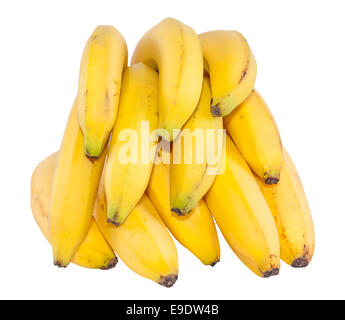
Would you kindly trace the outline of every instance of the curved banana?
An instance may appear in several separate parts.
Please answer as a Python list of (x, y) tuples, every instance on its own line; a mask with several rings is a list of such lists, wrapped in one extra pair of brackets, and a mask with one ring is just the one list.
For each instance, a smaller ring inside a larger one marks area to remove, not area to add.
[[(105, 167), (105, 189), (107, 204), (107, 211), (108, 221), (116, 225), (122, 224), (140, 199), (144, 193), (150, 177), (153, 163), (150, 158), (150, 151), (154, 152), (156, 142), (150, 138), (150, 134), (157, 128), (158, 119), (157, 104), (158, 76), (156, 72), (144, 64), (140, 63), (127, 68), (124, 72), (120, 103), (118, 115), (111, 139), (109, 152)], [(147, 128), (147, 135), (141, 131), (145, 128), (145, 124)]]
[(227, 135), (226, 144), (226, 167), (224, 173), (217, 176), (212, 186), (205, 197), (206, 202), (218, 225), (229, 245), (246, 266), (259, 276), (266, 277), (279, 274), (280, 260), (279, 238), (275, 223), (269, 208), (248, 166), (231, 140)]
[(282, 161), (282, 147), (279, 132), (273, 117), (268, 107), (263, 99), (255, 89), (254, 89), (248, 98), (235, 109), (231, 114), (224, 118), (224, 126), (231, 136), (240, 152), (250, 167), (255, 172), (268, 184), (274, 184), (278, 183)]
[(171, 210), (179, 215), (185, 215), (193, 209), (206, 193), (212, 184), (217, 174), (221, 156), (224, 136), (222, 118), (217, 117), (213, 117), (210, 111), (211, 93), (208, 83), (204, 79), (202, 94), (197, 107), (193, 114), (183, 127), (181, 133), (173, 143), (173, 161), (171, 165), (170, 192), (171, 206)]
[[(54, 170), (57, 161), (58, 153), (55, 153), (50, 156), (38, 164), (33, 173), (31, 181), (31, 206), (34, 218), (46, 239), (50, 242), (50, 231), (48, 221), (48, 217)], [(113, 251), (107, 242), (93, 219), (87, 234), (84, 240), (75, 254), (72, 259), (72, 262), (82, 267), (107, 270), (116, 266), (117, 259)]]
[(266, 185), (256, 176), (259, 185), (275, 219), (279, 234), (280, 240), (281, 259), (285, 262), (293, 267), (306, 267), (310, 262), (314, 253), (315, 241), (314, 230), (312, 218), (306, 197), (296, 169), (291, 159), (283, 147), (283, 164), (281, 169), (280, 180), (278, 184), (273, 186)]
[(146, 192), (149, 197), (156, 208), (161, 218), (172, 234), (179, 242), (196, 256), (200, 261), (206, 265), (214, 265), (220, 260), (220, 248), (217, 233), (213, 219), (203, 199), (201, 199), (197, 205), (188, 216), (183, 217), (177, 216), (170, 211), (169, 190), (170, 186), (169, 179), (170, 175), (169, 164), (160, 163), (154, 165), (149, 183)]
[(166, 140), (174, 140), (183, 125), (191, 115), (196, 107), (201, 93), (203, 73), (203, 62), (202, 53), (198, 37), (192, 28), (172, 18), (168, 18), (160, 22), (145, 34), (138, 44), (133, 54), (131, 63), (144, 62), (159, 71), (159, 97), (158, 101), (159, 109), (159, 134)]
[(67, 123), (55, 170), (55, 176), (52, 189), (52, 196), (49, 217), (49, 221), (51, 233), (51, 243), (53, 250), (54, 264), (60, 267), (66, 267), (69, 263), (83, 241), (89, 229), (92, 218), (93, 208), (104, 163), (106, 152), (105, 149), (101, 156), (96, 159), (91, 159), (85, 155), (83, 145), (83, 135), (80, 129), (77, 117), (77, 108), (78, 100), (76, 99)]
[(171, 237), (162, 222), (156, 210), (151, 202), (145, 194), (133, 210), (128, 218), (121, 226), (117, 226), (107, 223), (106, 216), (106, 203), (102, 179), (100, 184), (99, 191), (95, 205), (94, 214), (97, 223), (105, 237), (119, 257), (131, 270), (144, 277), (154, 281), (166, 287), (170, 287), (176, 282), (178, 273), (178, 260), (176, 247)]
[(252, 90), (256, 79), (257, 67), (255, 59), (245, 38), (239, 32), (233, 31), (218, 30), (203, 33), (199, 35), (201, 45), (203, 53), (205, 68), (210, 77), (212, 96), (212, 102), (211, 111), (214, 116), (224, 116), (228, 114), (247, 98)]
[(91, 157), (98, 157), (102, 152), (108, 140), (111, 131), (114, 125), (117, 113), (123, 68), (127, 65), (127, 47), (126, 42), (122, 35), (112, 26), (98, 26), (94, 31), (87, 42), (82, 56), (80, 69), (78, 93), (78, 119), (84, 135), (84, 145), (85, 153)]

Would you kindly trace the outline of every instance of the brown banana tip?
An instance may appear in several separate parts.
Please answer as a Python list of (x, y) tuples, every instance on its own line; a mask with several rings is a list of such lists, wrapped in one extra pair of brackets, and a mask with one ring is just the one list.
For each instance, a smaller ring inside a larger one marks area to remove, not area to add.
[(111, 259), (106, 266), (104, 266), (100, 269), (105, 270), (109, 270), (115, 267), (118, 261), (117, 257), (116, 257), (112, 259)]
[(219, 104), (212, 106), (211, 107), (211, 112), (214, 117), (221, 117), (221, 109), (219, 108)]
[(120, 223), (116, 222), (113, 220), (108, 218), (107, 221), (107, 222), (116, 226), (117, 227), (121, 225)]
[(219, 260), (215, 260), (214, 262), (210, 263), (210, 266), (213, 267), (221, 260), (217, 259)]
[(62, 262), (60, 261), (54, 261), (54, 265), (60, 268), (66, 268), (67, 266), (66, 265), (62, 265)]
[(179, 216), (184, 216), (187, 214), (185, 213), (178, 208), (171, 208), (171, 211), (174, 212)]
[(159, 284), (163, 286), (168, 288), (172, 287), (175, 283), (177, 281), (178, 277), (176, 274), (171, 274), (167, 276), (161, 276), (160, 279)]
[(266, 184), (270, 185), (277, 184), (279, 181), (279, 179), (275, 177), (268, 177), (264, 179), (265, 183)]
[(264, 278), (268, 278), (272, 276), (275, 276), (279, 274), (279, 270), (278, 268), (274, 268), (274, 269), (267, 271), (264, 273)]
[(299, 258), (298, 258), (293, 261), (291, 265), (294, 268), (303, 268), (308, 266), (309, 262), (307, 258), (303, 257)]

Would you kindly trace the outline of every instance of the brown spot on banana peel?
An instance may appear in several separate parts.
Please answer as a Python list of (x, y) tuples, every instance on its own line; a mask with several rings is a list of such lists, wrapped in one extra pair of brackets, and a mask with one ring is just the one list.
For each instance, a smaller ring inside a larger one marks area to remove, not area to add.
[(273, 177), (268, 177), (264, 179), (265, 184), (271, 185), (276, 184), (279, 182), (279, 178)]
[(116, 222), (113, 220), (108, 218), (107, 221), (107, 222), (116, 226), (117, 227), (121, 225), (121, 223)]
[(245, 69), (242, 73), (242, 75), (239, 81), (239, 83), (244, 79), (247, 73), (247, 72)]
[(242, 72), (240, 79), (238, 83), (239, 84), (242, 82), (246, 75), (249, 67), (249, 58), (246, 63), (245, 67)]
[(178, 208), (171, 208), (171, 211), (175, 213), (179, 216), (184, 216), (188, 214), (191, 210), (188, 212), (184, 212), (182, 211)]
[(302, 268), (307, 267), (309, 263), (307, 258), (303, 257), (299, 258), (298, 258), (293, 261), (291, 265), (294, 268)]
[(219, 104), (215, 104), (217, 105), (211, 106), (211, 114), (215, 117), (221, 117), (221, 110), (219, 106)]
[(109, 114), (112, 109), (110, 103), (109, 94), (108, 90), (106, 90), (104, 99), (104, 103), (105, 113), (108, 114)]
[(178, 278), (178, 276), (174, 274), (170, 274), (172, 275), (165, 276), (161, 276), (159, 282), (159, 284), (165, 287), (169, 288), (173, 286), (177, 280)]
[(271, 174), (273, 173), (269, 170), (270, 171), (265, 171), (263, 175), (263, 177), (265, 184), (271, 185), (276, 184), (279, 182), (279, 177), (280, 179), (279, 172), (277, 175)]
[(309, 255), (309, 251), (306, 245), (304, 245), (304, 253), (301, 257), (297, 258), (292, 262), (291, 266), (294, 268), (302, 268), (307, 267), (309, 263), (309, 258), (308, 260)]
[(115, 267), (118, 261), (117, 257), (116, 257), (112, 259), (111, 259), (106, 266), (101, 267), (101, 270), (109, 270)]
[(264, 278), (268, 278), (272, 276), (275, 276), (279, 274), (279, 270), (278, 268), (274, 268), (274, 269), (264, 272), (263, 275)]
[(213, 262), (209, 264), (212, 268), (213, 267), (221, 260), (217, 259), (219, 260), (216, 260)]
[(62, 265), (62, 262), (60, 261), (54, 261), (54, 265), (60, 268), (66, 268), (67, 266)]
[[(211, 112), (214, 117), (221, 117), (221, 110), (219, 106), (219, 103), (215, 105), (212, 105), (212, 99), (211, 101)], [(241, 76), (238, 82), (238, 85), (244, 80), (247, 74), (249, 66), (249, 58), (246, 63), (245, 67), (242, 72), (241, 75)]]

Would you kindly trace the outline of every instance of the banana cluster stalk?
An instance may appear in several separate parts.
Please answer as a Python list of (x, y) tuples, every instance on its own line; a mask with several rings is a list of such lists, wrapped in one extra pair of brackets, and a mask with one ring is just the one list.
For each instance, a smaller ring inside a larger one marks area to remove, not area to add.
[(71, 262), (85, 268), (107, 270), (115, 267), (118, 257), (134, 272), (165, 287), (172, 287), (177, 280), (179, 271), (177, 250), (172, 236), (205, 265), (215, 266), (220, 260), (220, 248), (216, 225), (237, 257), (256, 275), (266, 278), (280, 274), (280, 259), (296, 269), (309, 265), (314, 254), (315, 240), (313, 221), (304, 190), (293, 162), (282, 145), (279, 131), (269, 108), (259, 93), (254, 88), (257, 71), (256, 61), (247, 40), (239, 32), (222, 30), (206, 32), (199, 35), (190, 27), (171, 17), (160, 22), (145, 34), (136, 46), (129, 67), (126, 40), (113, 26), (98, 26), (87, 42), (81, 59), (78, 92), (69, 117), (59, 151), (39, 163), (33, 173), (31, 183), (31, 206), (34, 218), (43, 234), (52, 246), (54, 265), (65, 268)]

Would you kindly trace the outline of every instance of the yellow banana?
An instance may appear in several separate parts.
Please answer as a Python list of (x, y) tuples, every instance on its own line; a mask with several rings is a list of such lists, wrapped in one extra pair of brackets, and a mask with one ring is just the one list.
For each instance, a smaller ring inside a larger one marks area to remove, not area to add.
[(235, 253), (242, 261), (249, 268), (258, 275), (264, 277), (268, 277), (279, 273), (280, 263), (280, 259), (279, 238), (275, 223), (269, 208), (248, 166), (242, 157), (231, 139), (227, 136), (226, 143), (226, 167), (224, 173), (217, 176), (212, 186), (205, 197), (207, 204), (226, 240)]
[(161, 162), (154, 165), (149, 183), (146, 192), (149, 197), (156, 208), (161, 218), (172, 234), (176, 239), (206, 265), (214, 265), (220, 260), (220, 248), (216, 229), (211, 214), (202, 198), (197, 205), (187, 217), (177, 216), (170, 211), (169, 191), (170, 185), (169, 181), (170, 173), (170, 165)]
[(204, 80), (202, 93), (199, 103), (192, 116), (183, 127), (181, 133), (174, 142), (173, 147), (173, 161), (171, 165), (170, 191), (171, 201), (171, 210), (179, 215), (185, 215), (191, 211), (205, 194), (213, 183), (217, 173), (222, 152), (223, 138), (224, 138), (222, 118), (212, 116), (210, 109), (211, 94), (208, 82)]
[(142, 276), (167, 287), (171, 287), (177, 279), (178, 271), (178, 260), (176, 247), (171, 237), (160, 219), (158, 214), (152, 203), (145, 194), (122, 225), (118, 227), (107, 222), (106, 217), (106, 202), (102, 179), (100, 184), (99, 191), (95, 205), (94, 214), (96, 221), (102, 232), (114, 250), (122, 261), (132, 270)]
[(51, 233), (51, 244), (53, 248), (54, 264), (60, 267), (67, 266), (87, 234), (91, 222), (94, 203), (96, 196), (99, 182), (104, 164), (106, 150), (104, 150), (101, 156), (96, 159), (91, 159), (85, 155), (83, 147), (83, 135), (80, 129), (77, 117), (77, 108), (78, 100), (76, 99), (70, 115), (68, 121), (57, 162), (52, 190), (52, 195), (49, 218)]
[(212, 96), (212, 102), (211, 111), (214, 116), (224, 116), (228, 114), (247, 98), (252, 90), (256, 79), (257, 68), (255, 59), (245, 38), (239, 32), (233, 31), (218, 30), (204, 33), (199, 36), (203, 53), (205, 68), (210, 77)]
[(203, 62), (202, 53), (198, 37), (192, 28), (172, 18), (168, 18), (160, 22), (145, 34), (138, 44), (133, 54), (131, 63), (144, 62), (159, 71), (159, 96), (158, 100), (159, 108), (159, 128), (163, 129), (159, 133), (166, 140), (173, 140), (177, 136), (178, 132), (194, 111), (199, 99), (202, 87), (203, 69)]
[(117, 113), (123, 68), (127, 65), (127, 47), (126, 42), (122, 35), (112, 26), (98, 26), (94, 31), (86, 44), (82, 57), (80, 69), (78, 93), (78, 119), (84, 135), (84, 145), (85, 153), (91, 157), (98, 157), (102, 152), (108, 140), (111, 131), (114, 125)]
[(282, 161), (282, 147), (279, 132), (273, 117), (268, 107), (263, 99), (255, 89), (254, 89), (248, 98), (229, 115), (224, 118), (224, 126), (233, 139), (237, 147), (246, 161), (253, 171), (257, 173), (267, 184), (274, 184), (278, 183)]
[[(108, 221), (116, 225), (122, 224), (140, 199), (145, 191), (146, 187), (148, 183), (153, 164), (150, 158), (150, 151), (154, 152), (156, 142), (148, 136), (157, 128), (158, 119), (157, 102), (158, 76), (156, 72), (141, 62), (128, 68), (124, 72), (119, 111), (115, 126), (112, 135), (109, 152), (105, 168), (105, 189), (107, 204), (107, 211)], [(142, 131), (145, 125), (145, 122), (149, 131), (147, 136)], [(130, 142), (126, 141), (129, 136)], [(130, 153), (129, 159), (128, 152)]]
[[(49, 208), (52, 188), (54, 169), (57, 161), (58, 153), (55, 153), (50, 156), (38, 164), (33, 173), (31, 181), (31, 206), (34, 217), (45, 238), (50, 242), (50, 231), (48, 219)], [(117, 264), (117, 259), (113, 251), (107, 242), (93, 219), (89, 228), (87, 235), (72, 259), (72, 262), (82, 267), (107, 270), (112, 268)]]
[(272, 186), (266, 185), (256, 176), (259, 185), (275, 219), (279, 234), (280, 242), (281, 259), (293, 267), (306, 267), (310, 262), (313, 255), (315, 243), (313, 221), (303, 187), (295, 167), (291, 159), (283, 147), (283, 162), (281, 171), (279, 184)]

